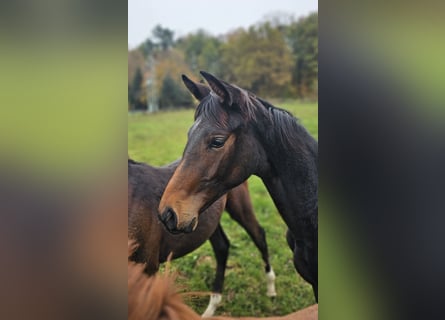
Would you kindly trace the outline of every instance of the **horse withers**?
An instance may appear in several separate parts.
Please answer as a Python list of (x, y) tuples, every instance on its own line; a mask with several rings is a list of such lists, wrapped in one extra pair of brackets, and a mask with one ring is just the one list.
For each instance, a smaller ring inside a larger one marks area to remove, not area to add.
[(194, 123), (188, 132), (188, 140), (178, 167), (166, 188), (159, 205), (160, 218), (171, 232), (188, 232), (198, 227), (199, 223), (198, 218), (208, 207), (229, 190), (243, 182), (252, 174), (259, 176), (263, 181), (288, 229), (286, 237), (294, 256), (294, 265), (301, 276), (312, 285), (316, 299), (318, 298), (318, 143), (290, 113), (274, 106), (268, 102), (237, 86), (218, 79), (209, 73), (201, 72), (213, 91), (209, 94), (202, 94), (198, 84), (183, 76), (184, 83), (191, 92), (200, 102), (196, 109)]

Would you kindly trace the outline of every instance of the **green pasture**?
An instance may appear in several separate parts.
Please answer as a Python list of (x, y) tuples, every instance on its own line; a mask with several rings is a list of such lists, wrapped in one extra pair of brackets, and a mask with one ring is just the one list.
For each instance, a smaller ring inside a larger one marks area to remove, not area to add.
[[(217, 311), (217, 315), (248, 316), (260, 316), (283, 315), (315, 303), (312, 288), (296, 273), (292, 261), (292, 255), (285, 239), (286, 228), (260, 179), (253, 175), (249, 180), (249, 186), (254, 208), (261, 225), (265, 228), (272, 265), (277, 277), (276, 281), (277, 297), (272, 299), (266, 296), (266, 284), (263, 265), (259, 252), (245, 231), (225, 213), (222, 219), (222, 225), (231, 243), (222, 304)], [(154, 114), (136, 113), (128, 113), (128, 153), (131, 158), (157, 166), (163, 165), (180, 158), (187, 139), (187, 132), (193, 121), (193, 109), (186, 110), (159, 112)], [(189, 292), (209, 292), (214, 277), (216, 264), (210, 244), (207, 242), (197, 250), (183, 258), (173, 261), (172, 268), (178, 273), (177, 282), (180, 289)], [(303, 103), (295, 101), (273, 102), (294, 114), (314, 137), (318, 138), (318, 105), (313, 103)], [(191, 298), (187, 298), (187, 302), (199, 313), (203, 312), (208, 302), (208, 296), (198, 295)]]

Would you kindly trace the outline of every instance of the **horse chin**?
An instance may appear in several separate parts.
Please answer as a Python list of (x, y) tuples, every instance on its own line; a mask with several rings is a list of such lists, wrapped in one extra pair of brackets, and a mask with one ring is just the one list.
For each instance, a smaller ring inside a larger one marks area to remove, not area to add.
[(175, 229), (173, 230), (168, 230), (169, 233), (173, 235), (179, 235), (185, 233), (179, 230)]

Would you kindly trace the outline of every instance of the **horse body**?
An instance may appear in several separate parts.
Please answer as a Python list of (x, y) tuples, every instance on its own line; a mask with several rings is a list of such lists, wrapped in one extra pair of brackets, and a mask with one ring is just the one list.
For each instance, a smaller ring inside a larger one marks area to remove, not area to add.
[(145, 264), (145, 273), (152, 275), (158, 271), (160, 263), (165, 262), (171, 252), (174, 259), (184, 256), (201, 246), (206, 240), (210, 240), (217, 262), (217, 270), (212, 290), (216, 293), (212, 298), (206, 315), (211, 315), (220, 301), (230, 244), (219, 222), (225, 207), (232, 218), (240, 224), (248, 233), (260, 251), (265, 265), (265, 270), (268, 276), (268, 295), (275, 296), (274, 274), (269, 262), (268, 250), (264, 231), (254, 216), (246, 182), (235, 188), (215, 201), (199, 219), (199, 223), (194, 233), (181, 233), (173, 234), (165, 230), (157, 215), (157, 211), (161, 197), (168, 182), (178, 165), (178, 161), (163, 167), (153, 167), (145, 164), (128, 159), (128, 238), (136, 241), (138, 246), (129, 259), (133, 261)]
[[(262, 179), (283, 219), (288, 226), (287, 241), (294, 255), (294, 264), (297, 270), (304, 279), (312, 284), (317, 299), (318, 293), (318, 143), (291, 114), (284, 110), (275, 107), (269, 103), (238, 87), (222, 81), (207, 73), (202, 72), (213, 91), (208, 95), (202, 95), (199, 90), (193, 88), (198, 85), (183, 75), (184, 83), (200, 102), (195, 113), (195, 122), (189, 132), (189, 136), (183, 157), (175, 173), (169, 182), (161, 199), (159, 210), (161, 219), (171, 232), (186, 232), (200, 225), (190, 217), (197, 217), (210, 205), (224, 193), (241, 183), (254, 173)], [(171, 223), (171, 216), (175, 216), (175, 223)], [(195, 202), (200, 199), (199, 205)]]

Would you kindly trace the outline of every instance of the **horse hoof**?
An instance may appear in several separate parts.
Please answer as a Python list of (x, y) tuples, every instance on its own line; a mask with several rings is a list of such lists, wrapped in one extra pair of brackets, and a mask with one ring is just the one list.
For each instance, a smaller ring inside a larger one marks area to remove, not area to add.
[(267, 292), (266, 294), (267, 296), (272, 298), (277, 296), (277, 294), (274, 290), (274, 292)]

